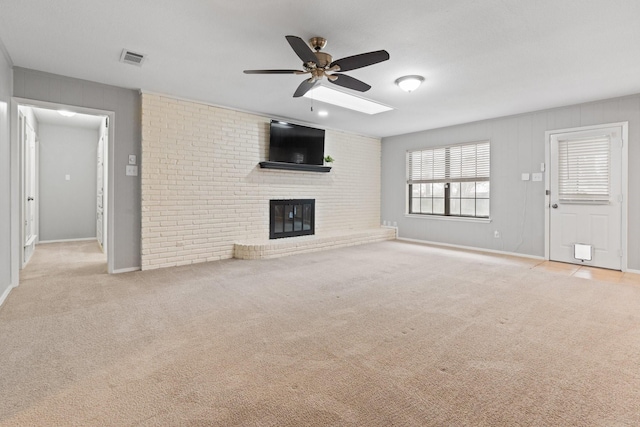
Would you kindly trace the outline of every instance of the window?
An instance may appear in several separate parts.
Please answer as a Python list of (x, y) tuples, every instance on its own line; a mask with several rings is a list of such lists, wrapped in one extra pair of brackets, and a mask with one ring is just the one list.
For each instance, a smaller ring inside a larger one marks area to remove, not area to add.
[(490, 141), (483, 141), (407, 152), (407, 178), (409, 201), (409, 214), (416, 214), (489, 218), (490, 180)]
[(608, 136), (590, 139), (572, 140), (561, 140), (558, 144), (558, 168), (559, 200), (564, 202), (605, 203), (609, 201), (610, 185), (609, 181), (610, 171), (610, 142)]

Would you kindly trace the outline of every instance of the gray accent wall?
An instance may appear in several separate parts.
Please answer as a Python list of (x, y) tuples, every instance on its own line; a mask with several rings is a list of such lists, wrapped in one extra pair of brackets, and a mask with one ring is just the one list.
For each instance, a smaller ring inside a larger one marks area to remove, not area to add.
[(9, 203), (11, 196), (11, 174), (10, 123), (9, 117), (10, 105), (12, 93), (12, 86), (13, 74), (10, 63), (4, 55), (2, 50), (0, 50), (0, 303), (12, 285), (11, 270), (11, 204)]
[(140, 268), (141, 203), (140, 176), (125, 176), (125, 170), (129, 154), (134, 154), (140, 159), (141, 135), (141, 109), (140, 96), (137, 90), (128, 89), (17, 67), (13, 69), (13, 96), (23, 98), (115, 112), (115, 119), (110, 125), (110, 132), (114, 132), (114, 146), (110, 148), (110, 162), (115, 170), (113, 191), (114, 197), (114, 229), (113, 250), (114, 256), (113, 263), (115, 271)]
[(39, 241), (45, 241), (96, 238), (97, 161), (97, 149), (99, 134), (97, 129), (92, 129), (52, 125), (42, 123), (39, 128), (40, 149), (39, 188)]
[[(640, 162), (640, 95), (629, 96), (465, 124), (386, 138), (382, 139), (382, 182), (381, 219), (398, 225), (399, 237), (404, 238), (544, 257), (545, 211), (545, 182), (521, 181), (521, 173), (540, 172), (540, 164), (545, 162), (545, 131), (625, 121), (629, 122), (628, 161), (629, 166), (628, 187), (628, 269), (640, 270), (640, 223), (635, 219), (640, 217), (640, 168), (636, 167)], [(406, 150), (490, 139), (491, 144), (491, 222), (409, 217), (406, 213)], [(497, 229), (502, 237), (496, 239), (493, 234)]]

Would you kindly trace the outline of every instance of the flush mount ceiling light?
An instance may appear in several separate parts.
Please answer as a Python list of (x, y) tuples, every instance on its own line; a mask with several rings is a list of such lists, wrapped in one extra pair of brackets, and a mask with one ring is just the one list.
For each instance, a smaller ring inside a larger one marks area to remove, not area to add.
[(403, 90), (407, 92), (411, 92), (417, 89), (421, 85), (424, 80), (424, 77), (417, 75), (409, 75), (398, 78), (394, 83), (400, 87)]
[(72, 117), (76, 115), (76, 113), (71, 111), (65, 110), (58, 110), (57, 112), (61, 115), (65, 117)]
[(306, 92), (303, 96), (310, 99), (326, 103), (368, 114), (375, 114), (391, 110), (394, 108), (363, 98), (359, 97), (321, 85), (317, 85), (316, 87)]
[(328, 111), (324, 110), (322, 110), (318, 112), (318, 115), (322, 117), (324, 117), (328, 116)]

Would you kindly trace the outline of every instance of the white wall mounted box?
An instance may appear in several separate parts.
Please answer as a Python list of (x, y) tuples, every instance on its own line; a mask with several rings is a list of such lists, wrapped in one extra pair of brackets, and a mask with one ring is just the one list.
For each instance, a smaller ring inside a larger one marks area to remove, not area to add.
[(126, 168), (126, 176), (138, 176), (138, 166), (132, 165), (127, 165)]

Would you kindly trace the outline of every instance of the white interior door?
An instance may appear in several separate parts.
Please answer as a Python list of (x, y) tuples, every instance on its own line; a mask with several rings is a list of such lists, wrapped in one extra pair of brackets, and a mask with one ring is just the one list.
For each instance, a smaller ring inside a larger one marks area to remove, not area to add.
[(104, 141), (104, 135), (101, 135), (98, 142), (97, 155), (97, 194), (96, 217), (96, 234), (99, 245), (104, 250), (103, 246), (104, 234), (104, 223), (103, 225), (104, 209), (104, 150), (105, 146)]
[(622, 147), (624, 142), (622, 128), (617, 126), (554, 134), (550, 138), (550, 175), (549, 256), (550, 260), (621, 270), (622, 265)]
[(23, 227), (23, 257), (22, 261), (23, 267), (28, 262), (34, 250), (36, 238), (36, 173), (37, 169), (36, 156), (36, 133), (22, 115), (21, 120), (21, 127), (23, 162), (23, 192), (22, 196), (23, 202), (23, 213), (22, 217)]

